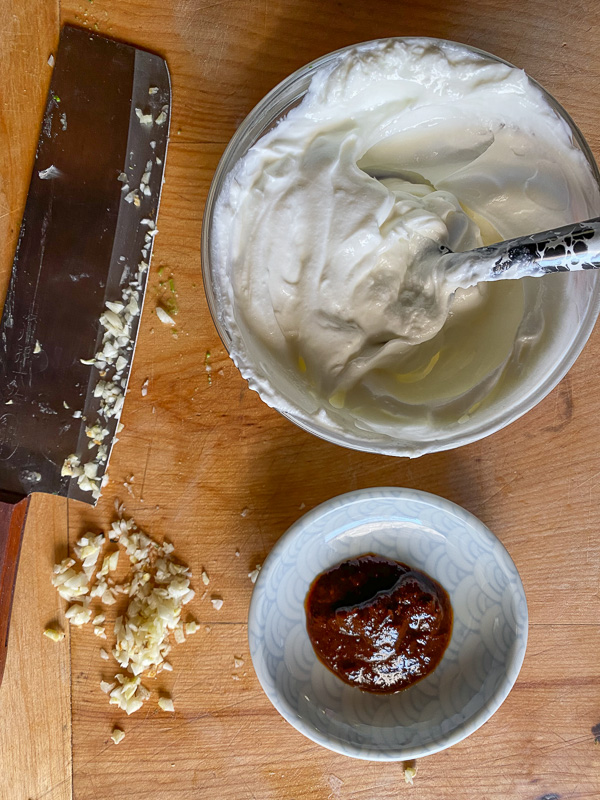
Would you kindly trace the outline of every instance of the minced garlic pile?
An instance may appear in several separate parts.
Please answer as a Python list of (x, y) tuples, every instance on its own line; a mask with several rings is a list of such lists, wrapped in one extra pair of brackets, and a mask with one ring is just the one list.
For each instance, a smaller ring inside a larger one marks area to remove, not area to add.
[[(159, 544), (138, 528), (133, 520), (121, 518), (114, 522), (107, 534), (86, 534), (77, 541), (74, 552), (81, 565), (79, 570), (74, 559), (68, 558), (55, 566), (52, 582), (61, 596), (70, 603), (65, 615), (72, 625), (94, 624), (94, 634), (103, 639), (107, 639), (104, 613), (94, 614), (91, 604), (96, 597), (105, 605), (115, 604), (121, 594), (130, 599), (124, 613), (116, 617), (113, 628), (116, 640), (112, 654), (124, 672), (116, 674), (114, 682), (101, 681), (101, 689), (110, 696), (110, 702), (130, 714), (138, 710), (152, 694), (141, 683), (141, 676), (154, 677), (163, 670), (171, 671), (172, 667), (166, 658), (171, 649), (170, 634), (178, 644), (199, 629), (195, 621), (182, 622), (182, 608), (196, 595), (190, 586), (192, 575), (190, 569), (172, 558), (174, 546), (167, 542)], [(129, 559), (130, 571), (126, 579), (119, 584), (111, 575), (118, 568), (119, 549), (103, 554), (103, 549), (111, 542), (122, 547)], [(158, 705), (166, 711), (174, 711), (170, 698), (161, 697)], [(103, 649), (100, 654), (106, 659), (108, 655)]]

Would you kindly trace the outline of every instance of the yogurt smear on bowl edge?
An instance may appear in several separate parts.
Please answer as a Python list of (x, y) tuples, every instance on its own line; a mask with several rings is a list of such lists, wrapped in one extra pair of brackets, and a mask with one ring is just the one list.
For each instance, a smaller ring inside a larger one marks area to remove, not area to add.
[[(227, 176), (216, 204), (212, 233), (215, 290), (223, 323), (232, 336), (231, 356), (243, 375), (266, 402), (298, 420), (313, 421), (352, 440), (372, 440), (379, 451), (414, 456), (435, 448), (439, 434), (468, 424), (502, 402), (551, 355), (572, 321), (568, 310), (575, 285), (572, 275), (485, 284), (452, 293), (439, 271), (424, 268), (430, 248), (444, 245), (457, 252), (593, 216), (600, 208), (599, 189), (584, 154), (573, 143), (570, 129), (524, 72), (453, 43), (416, 39), (379, 41), (356, 46), (315, 72), (305, 97), (249, 150)], [(576, 286), (584, 293), (596, 276), (584, 275)]]

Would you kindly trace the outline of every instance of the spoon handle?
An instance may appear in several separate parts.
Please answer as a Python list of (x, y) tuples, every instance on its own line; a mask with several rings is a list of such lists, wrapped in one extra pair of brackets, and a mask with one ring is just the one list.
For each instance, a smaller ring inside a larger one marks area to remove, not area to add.
[(600, 218), (589, 220), (538, 233), (511, 239), (463, 253), (449, 253), (443, 257), (447, 263), (446, 278), (465, 289), (481, 281), (492, 281), (506, 279), (518, 279), (529, 276), (540, 276), (551, 273), (575, 271), (600, 268)]

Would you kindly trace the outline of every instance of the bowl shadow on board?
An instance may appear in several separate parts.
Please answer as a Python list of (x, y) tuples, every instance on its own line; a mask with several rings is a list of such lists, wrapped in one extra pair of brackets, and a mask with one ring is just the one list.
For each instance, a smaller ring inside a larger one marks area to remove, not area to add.
[[(357, 0), (349, 0), (345, 3), (318, 4), (307, 2), (299, 4), (294, 12), (266, 14), (261, 4), (250, 4), (243, 9), (247, 29), (253, 31), (255, 45), (253, 56), (246, 59), (233, 59), (233, 66), (240, 74), (232, 73), (232, 79), (247, 99), (246, 114), (250, 111), (270, 90), (296, 70), (324, 55), (350, 45), (381, 38), (394, 37), (430, 37), (457, 41), (495, 53), (504, 58), (514, 55), (514, 40), (513, 17), (509, 10), (513, 2), (507, 2), (505, 32), (500, 25), (497, 30), (484, 22), (479, 26), (472, 16), (464, 14), (464, 1), (454, 0), (435, 5), (435, 14), (431, 14), (430, 5), (399, 2), (386, 4), (385, 14), (374, 14), (370, 6)], [(314, 12), (318, 13), (320, 23), (315, 25)], [(229, 135), (233, 136), (236, 126), (232, 126)], [(220, 101), (227, 106), (228, 96)], [(223, 14), (231, 13), (226, 5)], [(197, 42), (189, 42), (192, 48), (197, 46)], [(282, 42), (289, 43), (285, 48), (280, 47)], [(193, 33), (194, 25), (187, 29)]]
[(292, 524), (311, 509), (337, 495), (360, 489), (376, 487), (401, 487), (420, 490), (441, 496), (476, 514), (480, 511), (483, 499), (480, 468), (482, 441), (456, 449), (429, 454), (416, 459), (400, 458), (356, 451), (327, 442), (302, 430), (276, 412), (265, 408), (264, 425), (268, 432), (258, 446), (253, 447), (239, 466), (238, 480), (240, 485), (246, 485), (252, 498), (256, 522), (260, 530), (260, 540), (256, 539), (253, 560), (259, 563), (265, 558), (277, 541)]

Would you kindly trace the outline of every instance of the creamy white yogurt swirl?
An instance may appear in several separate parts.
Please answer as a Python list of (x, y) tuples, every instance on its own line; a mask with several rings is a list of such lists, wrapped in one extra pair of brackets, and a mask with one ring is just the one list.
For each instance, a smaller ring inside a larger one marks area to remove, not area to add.
[(573, 143), (570, 128), (523, 72), (452, 43), (416, 39), (383, 41), (356, 46), (316, 73), (302, 102), (254, 145), (228, 176), (217, 202), (212, 233), (212, 249), (221, 319), (232, 338), (231, 357), (249, 382), (271, 406), (361, 443), (372, 441), (382, 451), (415, 455), (435, 448), (439, 433), (474, 420), (551, 352), (574, 285), (572, 276), (482, 285), (452, 294), (439, 271), (424, 267), (430, 249), (443, 245), (458, 251), (592, 217), (600, 207), (598, 188), (587, 160)]

